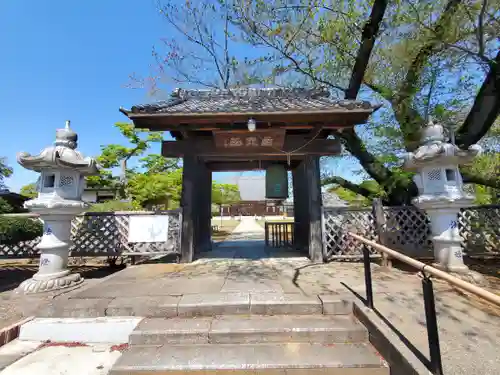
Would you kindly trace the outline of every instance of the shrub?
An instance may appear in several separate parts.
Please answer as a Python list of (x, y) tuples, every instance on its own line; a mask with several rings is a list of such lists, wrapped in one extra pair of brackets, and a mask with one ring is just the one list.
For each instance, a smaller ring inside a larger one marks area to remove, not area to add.
[(111, 200), (105, 202), (93, 204), (86, 212), (104, 212), (125, 211), (133, 211), (137, 210), (136, 206), (131, 202), (115, 200)]
[(10, 244), (8, 245), (16, 244), (22, 241), (28, 241), (33, 240), (42, 235), (43, 231), (43, 224), (38, 220), (29, 218), (11, 217), (0, 217), (0, 244)]
[(14, 209), (9, 202), (7, 202), (4, 198), (0, 198), (0, 214), (5, 213), (11, 213), (15, 210)]

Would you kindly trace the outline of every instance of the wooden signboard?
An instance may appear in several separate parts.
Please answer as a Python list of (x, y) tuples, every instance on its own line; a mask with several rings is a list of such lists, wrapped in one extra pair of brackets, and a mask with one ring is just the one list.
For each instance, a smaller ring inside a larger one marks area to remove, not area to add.
[(272, 148), (281, 149), (283, 146), (285, 138), (285, 129), (271, 130), (256, 130), (252, 132), (248, 131), (213, 131), (216, 147), (220, 149), (232, 149), (250, 150), (248, 149), (256, 150), (263, 148)]
[(129, 223), (128, 242), (133, 243), (165, 242), (168, 240), (168, 235), (169, 217), (166, 215), (131, 215), (129, 219)]

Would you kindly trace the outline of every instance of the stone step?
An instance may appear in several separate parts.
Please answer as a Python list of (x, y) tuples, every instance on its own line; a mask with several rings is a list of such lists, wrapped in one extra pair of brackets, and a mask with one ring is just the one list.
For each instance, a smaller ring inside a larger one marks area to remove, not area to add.
[(317, 374), (344, 375), (389, 375), (389, 369), (387, 364), (369, 344), (334, 344), (330, 345), (299, 343), (290, 343), (286, 344), (242, 344), (168, 345), (160, 347), (148, 346), (132, 346), (119, 358), (110, 371), (108, 375), (186, 374), (190, 373), (204, 375), (227, 374), (266, 374), (313, 375)]
[(84, 318), (108, 316), (119, 317), (130, 316), (168, 318), (173, 317), (183, 317), (231, 315), (339, 315), (352, 314), (352, 297), (338, 294), (324, 295), (306, 295), (298, 293), (264, 292), (237, 293), (233, 292), (219, 293), (189, 294), (178, 296), (120, 297), (112, 299), (108, 298), (74, 298), (58, 300), (37, 312), (37, 316), (63, 318), (67, 317)]
[(197, 344), (281, 343), (292, 342), (331, 343), (352, 343), (367, 342), (368, 336), (366, 328), (350, 316), (236, 316), (227, 315), (214, 318), (181, 318), (165, 319), (153, 318), (143, 320), (130, 335), (129, 340), (130, 345)]

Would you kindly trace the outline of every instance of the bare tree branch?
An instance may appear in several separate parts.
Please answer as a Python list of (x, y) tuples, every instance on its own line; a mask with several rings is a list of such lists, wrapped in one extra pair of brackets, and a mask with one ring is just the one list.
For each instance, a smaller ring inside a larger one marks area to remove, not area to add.
[[(279, 46), (272, 43), (265, 37), (260, 33), (256, 22), (248, 18), (245, 14), (241, 14), (244, 21), (252, 33), (252, 35), (256, 37), (260, 40), (262, 44), (276, 51), (291, 62), (295, 70), (307, 76), (314, 82), (318, 82), (330, 87), (338, 90), (345, 91), (345, 88), (343, 88), (319, 77), (313, 74), (312, 70), (305, 70), (297, 60), (287, 51)], [(266, 25), (260, 25), (267, 28)]]

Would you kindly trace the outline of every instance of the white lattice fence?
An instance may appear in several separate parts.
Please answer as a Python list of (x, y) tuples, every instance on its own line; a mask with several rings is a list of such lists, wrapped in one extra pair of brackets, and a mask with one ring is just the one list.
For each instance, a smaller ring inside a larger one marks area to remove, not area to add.
[[(72, 222), (71, 232), (73, 244), (70, 250), (70, 255), (91, 257), (96, 256), (109, 256), (133, 254), (140, 255), (149, 255), (171, 253), (180, 253), (181, 228), (182, 216), (180, 209), (175, 211), (151, 212), (120, 212), (98, 213), (89, 213), (76, 217)], [(165, 215), (169, 216), (168, 225), (168, 240), (161, 242), (128, 243), (129, 218), (133, 215), (154, 215)], [(40, 239), (13, 245), (0, 244), (0, 258), (26, 258), (39, 256), (39, 252), (35, 248)]]
[[(71, 249), (71, 256), (94, 256), (105, 255), (109, 256), (123, 254), (148, 255), (170, 253), (180, 253), (181, 212), (177, 210), (174, 211), (154, 212), (144, 212), (88, 213), (77, 218), (72, 224), (73, 246)], [(128, 242), (129, 226), (130, 217), (134, 215), (164, 215), (168, 216), (168, 237), (167, 241), (157, 242), (146, 242), (132, 243)]]
[(40, 239), (38, 238), (31, 241), (24, 241), (14, 245), (6, 244), (0, 244), (0, 259), (17, 258), (33, 258), (39, 256), (39, 251), (34, 248), (39, 243)]
[(486, 205), (467, 208), (462, 209), (458, 217), (459, 231), (462, 239), (462, 243), (465, 253), (469, 255), (476, 255), (488, 253), (491, 254), (496, 254), (500, 253), (500, 205)]
[(414, 257), (423, 257), (432, 256), (433, 248), (431, 238), (430, 223), (426, 214), (417, 208), (412, 206), (394, 206), (390, 207), (384, 207), (385, 224), (383, 230), (384, 245)]
[(362, 249), (358, 242), (348, 235), (347, 232), (352, 232), (371, 240), (376, 240), (377, 235), (374, 216), (371, 210), (347, 208), (324, 208), (323, 215), (323, 248), (325, 259), (358, 258), (362, 257)]
[(73, 244), (70, 249), (71, 256), (109, 256), (118, 255), (124, 251), (122, 245), (123, 239), (118, 230), (117, 225), (118, 217), (112, 214), (90, 213), (75, 218), (72, 222), (71, 232)]

